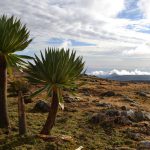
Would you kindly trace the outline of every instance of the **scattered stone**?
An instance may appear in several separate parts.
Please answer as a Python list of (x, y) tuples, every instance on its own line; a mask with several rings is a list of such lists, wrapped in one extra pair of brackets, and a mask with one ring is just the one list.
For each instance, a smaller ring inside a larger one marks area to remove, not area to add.
[(84, 79), (81, 80), (83, 81), (88, 81), (88, 79), (86, 78)]
[(119, 118), (116, 123), (118, 124), (125, 125), (131, 125), (132, 123), (131, 119), (130, 121), (129, 118), (125, 117), (126, 116), (123, 116), (119, 117)]
[(145, 118), (147, 121), (150, 121), (150, 113), (148, 112), (144, 112)]
[(112, 107), (112, 105), (108, 103), (102, 103), (100, 102), (95, 104), (97, 105), (95, 106), (100, 107)]
[(143, 112), (141, 111), (136, 111), (135, 114), (135, 118), (137, 122), (144, 121), (145, 120), (145, 116)]
[(132, 103), (136, 103), (136, 101), (132, 99), (125, 95), (124, 94), (123, 99), (124, 101)]
[(132, 139), (137, 141), (141, 140), (141, 134), (139, 133), (134, 133), (130, 131), (128, 133), (127, 131), (127, 136)]
[(128, 116), (130, 120), (137, 122), (144, 121), (149, 121), (150, 119), (150, 113), (149, 112), (139, 111), (134, 111), (130, 109), (131, 110), (126, 111), (127, 115)]
[(94, 103), (98, 102), (98, 100), (96, 99), (91, 101)]
[(81, 92), (86, 96), (90, 96), (90, 89), (86, 88), (82, 88), (84, 89), (81, 89)]
[(119, 115), (118, 116), (118, 112), (112, 111), (110, 111), (110, 112), (106, 114), (107, 113), (97, 113), (92, 116), (90, 120), (91, 122), (95, 124), (99, 124), (105, 127), (107, 126), (111, 127), (109, 126), (113, 127), (116, 125), (114, 124), (125, 125), (130, 125), (132, 124), (132, 120), (131, 122), (127, 117)]
[(138, 127), (139, 129), (139, 132), (145, 135), (146, 135), (150, 136), (150, 128), (149, 124), (143, 123), (144, 124), (140, 124)]
[(127, 110), (127, 107), (125, 106), (121, 106), (122, 111), (123, 110)]
[(50, 105), (45, 102), (46, 101), (40, 100), (39, 100), (34, 107), (33, 110), (41, 112), (49, 112), (50, 108)]
[(144, 97), (150, 97), (150, 94), (148, 92), (140, 91), (136, 93), (139, 94), (137, 95)]
[(90, 96), (90, 93), (88, 92), (84, 92), (85, 97), (86, 96)]
[(140, 141), (137, 146), (137, 150), (150, 150), (150, 141)]
[(95, 114), (91, 117), (90, 122), (92, 122), (94, 124), (98, 124), (102, 122), (105, 118), (105, 114), (101, 113), (97, 113)]
[(78, 148), (74, 150), (81, 150), (85, 147), (81, 146)]
[(115, 92), (111, 91), (109, 91), (102, 93), (101, 96), (104, 96), (108, 97), (115, 96)]
[(137, 94), (139, 94), (141, 96), (146, 97), (147, 95), (145, 92), (141, 91), (137, 92)]
[(63, 135), (59, 137), (64, 141), (71, 142), (73, 141), (73, 138), (70, 136), (67, 135)]
[(98, 82), (98, 80), (94, 79), (96, 80), (93, 79), (92, 81), (92, 79), (88, 81), (93, 82)]
[(80, 101), (80, 97), (75, 97), (74, 100), (76, 101)]
[(114, 96), (122, 97), (123, 95), (119, 93), (118, 93)]
[[(133, 125), (133, 124), (138, 122), (138, 123), (142, 121), (148, 121), (148, 117), (150, 117), (150, 112), (149, 114), (148, 112), (146, 117), (145, 112), (141, 111), (135, 111), (131, 109), (127, 109), (124, 105), (124, 107), (121, 108), (123, 109), (112, 108), (114, 109), (101, 110), (100, 112), (93, 115), (90, 120), (91, 120), (92, 123), (97, 124), (103, 125), (106, 126), (110, 125), (113, 126), (116, 124), (121, 125)], [(135, 134), (134, 140), (135, 139), (137, 139), (136, 136), (138, 137), (139, 134)], [(104, 104), (101, 106), (106, 106), (107, 102), (106, 104)]]
[(135, 107), (137, 107), (138, 109), (139, 105), (135, 103), (131, 103), (130, 106)]
[(147, 122), (142, 122), (140, 123), (134, 123), (133, 127), (139, 127), (137, 128), (148, 127), (149, 125), (149, 123)]
[(53, 141), (51, 142), (56, 141), (54, 142), (58, 141), (57, 142), (61, 140), (65, 141), (66, 142), (73, 142), (74, 141), (72, 137), (67, 135), (57, 136), (45, 135), (39, 134), (35, 136), (37, 136), (37, 137), (45, 141)]
[(134, 111), (130, 109), (131, 110), (126, 111), (127, 116), (130, 120), (134, 121), (135, 119), (135, 112)]
[(68, 96), (64, 96), (63, 98), (66, 103), (76, 102), (78, 99), (79, 98), (76, 98)]
[(114, 116), (119, 116), (120, 115), (120, 111), (115, 109), (111, 109), (106, 111), (106, 115), (111, 116), (111, 117)]
[(77, 112), (78, 110), (74, 108), (66, 107), (65, 106), (64, 111), (69, 112)]

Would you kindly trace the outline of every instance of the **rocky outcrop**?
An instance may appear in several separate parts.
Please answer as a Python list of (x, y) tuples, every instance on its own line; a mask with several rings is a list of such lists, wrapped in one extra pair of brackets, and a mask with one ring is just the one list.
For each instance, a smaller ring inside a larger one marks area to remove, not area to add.
[(79, 97), (73, 97), (66, 95), (64, 97), (63, 95), (64, 102), (69, 103), (76, 102), (80, 100)]
[(138, 103), (136, 101), (132, 99), (125, 95), (123, 95), (123, 101), (131, 103)]
[(150, 114), (148, 116), (148, 113), (147, 112), (139, 111), (135, 111), (131, 109), (121, 109), (113, 108), (115, 109), (111, 109), (103, 110), (98, 113), (93, 114), (93, 115), (90, 119), (91, 122), (95, 124), (105, 125), (109, 125), (114, 126), (115, 124), (122, 125), (132, 125), (134, 123), (143, 121), (147, 121)]
[(109, 107), (109, 108), (113, 106), (109, 103), (106, 103), (100, 102), (95, 104), (97, 105), (95, 106), (100, 107)]
[(108, 91), (103, 93), (100, 95), (104, 97), (108, 97), (115, 96), (116, 95), (114, 91)]
[(138, 94), (138, 95), (142, 97), (148, 97), (146, 98), (150, 97), (150, 93), (145, 91), (140, 91), (136, 93)]
[(150, 150), (150, 141), (140, 141), (137, 146), (137, 150)]
[(46, 101), (40, 100), (35, 104), (35, 105), (33, 109), (34, 111), (39, 112), (49, 112), (50, 109), (50, 105), (45, 102)]

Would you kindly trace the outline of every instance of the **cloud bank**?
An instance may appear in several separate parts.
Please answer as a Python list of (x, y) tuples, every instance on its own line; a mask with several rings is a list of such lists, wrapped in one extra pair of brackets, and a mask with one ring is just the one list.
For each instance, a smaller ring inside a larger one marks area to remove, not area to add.
[[(26, 23), (31, 32), (31, 36), (34, 37), (34, 41), (27, 49), (24, 53), (31, 54), (35, 52), (37, 53), (42, 50), (49, 46), (62, 47), (76, 49), (79, 55), (83, 55), (86, 61), (87, 66), (91, 67), (101, 65), (108, 67), (115, 68), (119, 68), (124, 67), (124, 62), (126, 61), (129, 68), (133, 68), (136, 67), (136, 63), (140, 61), (140, 65), (142, 65), (142, 67), (147, 66), (146, 58), (150, 58), (150, 28), (149, 24), (150, 20), (150, 0), (81, 0), (44, 0), (40, 1), (34, 0), (15, 0), (15, 2), (11, 0), (1, 0), (0, 3), (1, 8), (0, 11), (0, 15), (5, 14), (10, 15), (14, 15), (20, 18), (25, 23)], [(52, 43), (53, 38), (60, 39), (61, 42), (57, 43)], [(79, 41), (81, 44), (74, 45), (74, 41)], [(134, 65), (131, 59), (134, 59)]]
[(150, 75), (150, 72), (147, 72), (141, 71), (137, 69), (136, 69), (133, 71), (123, 70), (119, 70), (115, 69), (107, 72), (103, 71), (95, 71), (89, 74), (92, 74), (90, 75), (101, 76), (107, 76), (118, 75), (122, 76), (123, 75)]

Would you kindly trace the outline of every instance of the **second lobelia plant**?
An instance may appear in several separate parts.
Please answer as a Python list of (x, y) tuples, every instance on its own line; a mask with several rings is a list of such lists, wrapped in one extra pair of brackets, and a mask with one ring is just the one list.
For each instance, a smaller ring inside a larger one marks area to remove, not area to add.
[(36, 54), (33, 63), (29, 62), (29, 64), (27, 68), (27, 77), (30, 83), (33, 84), (37, 85), (41, 85), (41, 88), (34, 92), (32, 96), (34, 96), (41, 93), (42, 92), (46, 91), (47, 92), (47, 96), (50, 97), (52, 96), (51, 101), (51, 105), (47, 119), (45, 124), (42, 129), (41, 134), (43, 134), (48, 135), (53, 127), (55, 122), (56, 117), (59, 105), (59, 103), (62, 108), (64, 107), (64, 103), (62, 95), (64, 87), (65, 89), (69, 89), (77, 86), (76, 85), (75, 81), (84, 73), (84, 65), (83, 58), (79, 56), (77, 57), (75, 51), (61, 49), (49, 48), (47, 49), (46, 49), (44, 54), (41, 53), (41, 55), (39, 58)]

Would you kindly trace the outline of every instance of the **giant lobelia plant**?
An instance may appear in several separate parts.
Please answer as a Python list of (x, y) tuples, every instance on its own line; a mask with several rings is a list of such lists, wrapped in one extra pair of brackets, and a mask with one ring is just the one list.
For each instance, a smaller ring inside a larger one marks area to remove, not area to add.
[(81, 56), (76, 57), (76, 52), (74, 51), (67, 50), (61, 49), (49, 48), (45, 50), (45, 54), (40, 53), (42, 54), (39, 58), (36, 54), (33, 63), (29, 62), (28, 68), (27, 71), (27, 77), (29, 81), (33, 84), (37, 84), (42, 86), (41, 88), (34, 92), (32, 96), (34, 96), (41, 93), (42, 92), (46, 91), (48, 97), (52, 96), (51, 101), (51, 106), (49, 112), (48, 117), (45, 124), (42, 129), (41, 134), (43, 134), (48, 135), (53, 127), (54, 125), (58, 109), (59, 103), (62, 108), (64, 107), (63, 96), (62, 98), (63, 89), (69, 89), (75, 87), (76, 87), (75, 81), (81, 76), (84, 71), (84, 64), (83, 60)]
[(26, 25), (22, 25), (21, 21), (13, 16), (12, 17), (8, 17), (4, 15), (0, 17), (0, 128), (9, 128), (9, 122), (7, 106), (7, 71), (11, 72), (11, 68), (15, 67), (18, 68), (19, 68), (26, 63), (25, 62), (23, 59), (28, 59), (32, 57), (21, 55), (17, 55), (15, 52), (21, 51), (25, 49), (30, 43), (32, 40), (33, 39), (29, 39), (29, 32), (26, 27)]

